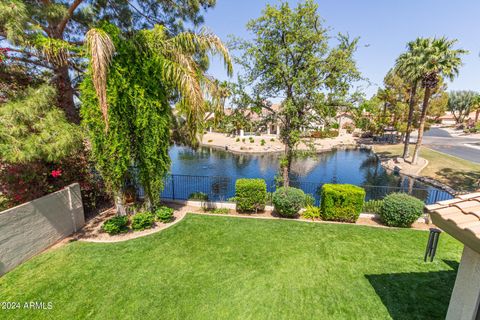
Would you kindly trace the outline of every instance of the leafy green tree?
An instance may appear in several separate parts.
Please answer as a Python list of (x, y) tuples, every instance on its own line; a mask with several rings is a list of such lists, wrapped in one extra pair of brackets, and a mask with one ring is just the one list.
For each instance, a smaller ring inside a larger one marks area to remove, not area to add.
[(53, 87), (47, 85), (43, 85), (37, 88), (30, 88), (22, 93), (18, 92), (18, 98), (8, 102), (0, 107), (0, 155), (2, 162), (13, 163), (24, 163), (42, 160), (50, 162), (58, 161), (67, 157), (75, 152), (82, 143), (82, 136), (78, 127), (68, 122), (62, 111), (52, 105), (56, 93)]
[[(7, 204), (13, 206), (32, 200), (76, 182), (80, 184), (84, 207), (87, 214), (95, 210), (99, 202), (108, 201), (103, 191), (102, 182), (92, 173), (87, 152), (84, 148), (83, 136), (78, 126), (67, 121), (64, 113), (51, 102), (55, 100), (56, 93), (54, 88), (48, 85), (42, 85), (25, 89), (23, 81), (14, 85), (15, 98), (9, 97), (8, 101), (0, 106), (0, 194), (8, 199)], [(32, 84), (27, 78), (26, 84)]]
[(457, 123), (463, 123), (465, 118), (470, 112), (472, 108), (475, 105), (476, 99), (479, 95), (473, 91), (462, 90), (460, 91), (453, 91), (449, 93), (448, 100), (448, 110), (451, 111)]
[(77, 93), (78, 84), (84, 73), (85, 63), (82, 52), (83, 48), (83, 35), (91, 28), (97, 25), (99, 21), (105, 20), (118, 26), (122, 31), (131, 32), (144, 28), (151, 28), (155, 24), (165, 25), (173, 35), (182, 30), (185, 22), (197, 25), (203, 22), (202, 11), (215, 6), (215, 0), (148, 0), (126, 1), (82, 0), (58, 1), (54, 0), (40, 1), (14, 0), (2, 0), (0, 4), (0, 41), (4, 41), (10, 50), (5, 56), (4, 63), (21, 62), (33, 73), (49, 72), (57, 93), (58, 106), (64, 109), (69, 120), (78, 123), (79, 117), (74, 98)]
[[(171, 113), (169, 98), (174, 90), (178, 94), (179, 103), (189, 109), (190, 115), (187, 121), (194, 130), (198, 128), (197, 122), (197, 114), (205, 115), (204, 96), (215, 88), (211, 79), (205, 75), (195, 59), (198, 52), (219, 53), (224, 57), (228, 71), (232, 71), (228, 52), (219, 39), (211, 33), (195, 34), (187, 31), (170, 38), (163, 26), (157, 25), (151, 30), (143, 30), (128, 38), (117, 28), (111, 25), (105, 25), (103, 29), (93, 29), (88, 32), (87, 37), (90, 60), (90, 72), (82, 84), (82, 115), (91, 140), (93, 156), (110, 190), (116, 194), (117, 206), (122, 213), (123, 192), (129, 180), (137, 180), (143, 186), (150, 205), (155, 206), (159, 203), (158, 193), (163, 189), (163, 180), (170, 167), (170, 159), (168, 153), (170, 137)], [(191, 140), (196, 137), (195, 132), (191, 131)]]
[[(337, 47), (330, 47), (326, 28), (322, 26), (320, 17), (317, 12), (318, 7), (312, 0), (306, 0), (293, 8), (286, 2), (282, 2), (277, 6), (267, 5), (260, 17), (249, 22), (246, 28), (254, 35), (250, 41), (236, 39), (235, 47), (243, 53), (237, 60), (244, 68), (243, 82), (248, 83), (251, 89), (251, 106), (258, 109), (264, 108), (270, 111), (281, 125), (281, 140), (285, 146), (285, 155), (282, 164), (283, 184), (289, 186), (289, 174), (295, 148), (300, 141), (301, 127), (307, 127), (316, 109), (320, 110), (329, 105), (339, 105), (348, 93), (352, 82), (360, 78), (353, 56), (357, 46), (358, 39), (350, 40), (347, 36), (339, 35)], [(269, 99), (282, 99), (281, 110), (274, 110), (268, 102)]]

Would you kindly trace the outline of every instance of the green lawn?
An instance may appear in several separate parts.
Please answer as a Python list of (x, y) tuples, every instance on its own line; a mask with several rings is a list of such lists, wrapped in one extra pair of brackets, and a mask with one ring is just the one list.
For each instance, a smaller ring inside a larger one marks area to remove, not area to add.
[(461, 245), (446, 234), (441, 234), (438, 254), (434, 263), (424, 263), (422, 258), (429, 232), (337, 224), (320, 224), (294, 221), (247, 219), (189, 214), (184, 220), (168, 229), (146, 237), (115, 244), (101, 244), (76, 242), (38, 256), (0, 278), (0, 301), (40, 301), (53, 303), (53, 310), (0, 310), (0, 318), (5, 319), (230, 319), (440, 319), (445, 315), (461, 252)]
[[(458, 191), (474, 191), (478, 189), (478, 182), (480, 179), (480, 164), (475, 163), (470, 161), (453, 156), (424, 147), (421, 147), (419, 156), (428, 160), (428, 166), (422, 170), (420, 174), (437, 180), (449, 186)], [(376, 145), (374, 148), (375, 152), (386, 157), (399, 157), (403, 152), (403, 145)], [(414, 145), (410, 146), (410, 152), (413, 153)]]

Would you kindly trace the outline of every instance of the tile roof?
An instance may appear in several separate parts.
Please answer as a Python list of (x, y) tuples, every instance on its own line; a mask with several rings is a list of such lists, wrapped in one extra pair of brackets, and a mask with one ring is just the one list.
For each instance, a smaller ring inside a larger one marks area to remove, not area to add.
[(480, 192), (470, 193), (472, 194), (461, 195), (449, 200), (441, 201), (425, 207), (430, 214), (433, 223), (455, 238), (479, 253), (480, 251)]

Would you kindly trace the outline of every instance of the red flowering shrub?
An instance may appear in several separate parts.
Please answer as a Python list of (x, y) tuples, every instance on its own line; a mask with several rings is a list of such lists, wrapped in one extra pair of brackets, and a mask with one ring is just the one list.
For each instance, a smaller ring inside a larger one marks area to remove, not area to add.
[(22, 164), (3, 164), (0, 168), (0, 191), (8, 200), (8, 205), (11, 207), (37, 198), (52, 192), (57, 191), (74, 182), (78, 182), (81, 189), (84, 208), (87, 216), (92, 214), (104, 205), (109, 203), (109, 198), (106, 192), (101, 177), (95, 172), (91, 163), (89, 163), (86, 152), (80, 152), (74, 155), (56, 163), (50, 163), (39, 161)]

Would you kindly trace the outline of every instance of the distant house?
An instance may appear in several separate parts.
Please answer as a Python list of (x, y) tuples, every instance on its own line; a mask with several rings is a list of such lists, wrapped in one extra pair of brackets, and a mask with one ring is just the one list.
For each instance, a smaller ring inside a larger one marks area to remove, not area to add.
[[(444, 115), (437, 118), (440, 122), (441, 124), (446, 125), (453, 125), (457, 124), (457, 120), (456, 119), (452, 112), (448, 111), (444, 113)], [(476, 111), (473, 111), (466, 115), (463, 121), (470, 125), (472, 125), (477, 122), (480, 118)]]
[(447, 111), (444, 115), (439, 117), (438, 119), (442, 125), (454, 125), (456, 124), (456, 120), (452, 113), (452, 112)]

